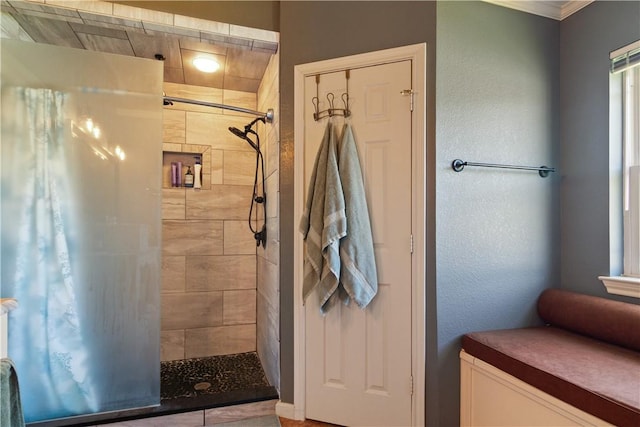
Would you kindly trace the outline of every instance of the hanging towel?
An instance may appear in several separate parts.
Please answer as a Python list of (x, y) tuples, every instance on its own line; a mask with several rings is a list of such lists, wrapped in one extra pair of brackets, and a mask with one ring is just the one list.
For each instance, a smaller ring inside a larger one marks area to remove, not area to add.
[(18, 380), (16, 371), (11, 360), (6, 358), (0, 359), (0, 426), (21, 427), (25, 425), (20, 398)]
[(339, 299), (346, 300), (347, 295), (343, 292), (338, 292), (341, 265), (339, 250), (340, 239), (346, 235), (346, 224), (344, 197), (338, 171), (337, 154), (337, 137), (333, 125), (330, 121), (327, 126), (316, 158), (309, 185), (305, 210), (300, 223), (300, 230), (304, 237), (306, 248), (304, 268), (303, 297), (304, 301), (317, 286), (320, 303), (320, 309), (324, 313)]
[(339, 161), (338, 165), (345, 201), (345, 206), (347, 222), (347, 233), (340, 243), (340, 257), (341, 261), (340, 282), (348, 294), (357, 304), (361, 308), (365, 308), (377, 293), (378, 284), (372, 234), (364, 186), (357, 148), (350, 124), (345, 123), (339, 148)]

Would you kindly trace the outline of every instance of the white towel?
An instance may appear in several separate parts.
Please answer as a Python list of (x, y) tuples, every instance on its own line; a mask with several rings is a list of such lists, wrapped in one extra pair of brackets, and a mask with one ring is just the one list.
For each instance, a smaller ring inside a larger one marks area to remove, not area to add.
[(304, 301), (315, 288), (319, 287), (318, 292), (321, 310), (324, 314), (335, 302), (337, 298), (346, 299), (346, 295), (342, 292), (335, 293), (339, 286), (340, 268), (340, 262), (339, 245), (340, 239), (346, 235), (346, 223), (344, 197), (338, 171), (337, 156), (337, 138), (333, 124), (329, 122), (316, 158), (309, 185), (305, 211), (301, 219), (300, 230), (305, 240), (306, 250), (304, 269), (303, 296)]
[(340, 242), (340, 257), (341, 261), (340, 282), (350, 297), (362, 308), (366, 307), (377, 293), (378, 284), (372, 234), (369, 215), (364, 186), (357, 148), (350, 124), (345, 123), (339, 148), (339, 158), (338, 167), (344, 195), (347, 224), (347, 232)]

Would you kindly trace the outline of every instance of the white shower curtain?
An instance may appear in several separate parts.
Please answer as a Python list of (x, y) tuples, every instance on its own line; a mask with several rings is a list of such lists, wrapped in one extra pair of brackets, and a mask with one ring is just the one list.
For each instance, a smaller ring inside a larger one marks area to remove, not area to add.
[(10, 178), (10, 188), (2, 188), (13, 195), (12, 200), (19, 215), (11, 221), (15, 228), (15, 271), (13, 295), (21, 306), (10, 314), (9, 357), (14, 360), (19, 377), (26, 422), (41, 419), (43, 415), (54, 418), (94, 412), (98, 409), (88, 368), (89, 354), (83, 342), (82, 327), (76, 304), (76, 286), (72, 253), (74, 249), (74, 203), (67, 170), (69, 166), (66, 151), (64, 112), (65, 94), (47, 89), (28, 89), (16, 89), (16, 126), (26, 126), (27, 132), (17, 132), (23, 136), (23, 140), (13, 144), (15, 152), (13, 158), (25, 162), (12, 170), (20, 174)]

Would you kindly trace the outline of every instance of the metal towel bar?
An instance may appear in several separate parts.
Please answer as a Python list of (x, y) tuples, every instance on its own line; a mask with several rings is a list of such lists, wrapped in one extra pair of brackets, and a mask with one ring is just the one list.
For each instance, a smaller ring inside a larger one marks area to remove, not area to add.
[(455, 159), (452, 163), (452, 169), (457, 172), (461, 172), (465, 166), (472, 166), (494, 168), (512, 169), (523, 170), (531, 170), (538, 171), (539, 175), (544, 178), (548, 176), (550, 172), (555, 172), (555, 168), (544, 166), (537, 167), (529, 166), (510, 165), (498, 164), (480, 163), (464, 161), (460, 159)]

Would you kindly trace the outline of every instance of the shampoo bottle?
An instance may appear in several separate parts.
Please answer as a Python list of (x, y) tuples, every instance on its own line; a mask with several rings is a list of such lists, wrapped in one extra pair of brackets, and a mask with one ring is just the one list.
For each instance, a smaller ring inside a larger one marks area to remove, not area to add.
[(176, 187), (177, 185), (177, 163), (175, 162), (171, 162), (171, 185), (172, 187)]
[(187, 165), (187, 170), (184, 177), (184, 186), (189, 188), (194, 187), (194, 176), (191, 170), (191, 166)]
[(196, 157), (194, 168), (194, 182), (193, 187), (196, 188), (201, 188), (202, 184), (202, 166), (199, 157)]

